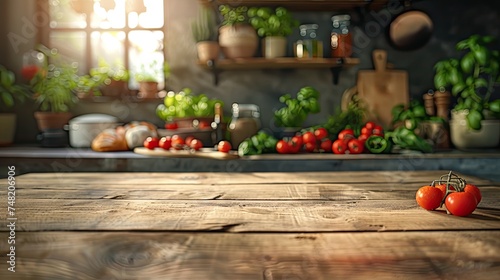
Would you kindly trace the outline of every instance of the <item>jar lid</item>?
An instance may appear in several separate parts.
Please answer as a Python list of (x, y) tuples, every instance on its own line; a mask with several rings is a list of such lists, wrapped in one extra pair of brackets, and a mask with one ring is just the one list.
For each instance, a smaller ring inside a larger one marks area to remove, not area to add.
[(318, 29), (319, 25), (318, 27), (318, 24), (303, 24), (299, 26), (299, 29)]
[(338, 21), (349, 21), (351, 19), (350, 15), (346, 14), (342, 14), (344, 15), (338, 15), (332, 16), (331, 20), (335, 22)]

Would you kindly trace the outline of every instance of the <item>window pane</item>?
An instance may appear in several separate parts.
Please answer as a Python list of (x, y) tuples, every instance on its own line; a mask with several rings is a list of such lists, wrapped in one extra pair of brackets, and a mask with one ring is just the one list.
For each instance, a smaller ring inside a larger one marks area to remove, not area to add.
[[(144, 5), (146, 8), (146, 12), (140, 13), (138, 16), (138, 22), (140, 27), (147, 28), (159, 28), (163, 27), (164, 23), (164, 6), (163, 1), (155, 0), (144, 0)], [(133, 24), (133, 22), (130, 23)]]
[(163, 67), (164, 63), (163, 46), (164, 34), (160, 31), (133, 31), (129, 33), (130, 47), (130, 53), (129, 51), (130, 64), (132, 75), (131, 87), (136, 88), (138, 87), (133, 75), (144, 72), (155, 76), (159, 83), (160, 88), (164, 88), (164, 78)]
[(85, 54), (86, 36), (85, 32), (59, 32), (53, 31), (50, 35), (50, 44), (52, 48), (56, 48), (60, 54), (66, 57), (71, 61), (77, 62), (79, 65), (80, 74), (82, 74), (88, 66), (86, 65)]
[(125, 14), (126, 0), (102, 0), (94, 5), (94, 12), (91, 18), (91, 28), (100, 28), (104, 29), (113, 28), (125, 28)]
[[(49, 4), (50, 24), (51, 28), (86, 28), (86, 14), (76, 12), (76, 10), (85, 11), (85, 2), (75, 3), (70, 0), (49, 0)], [(84, 4), (81, 7), (80, 4)]]
[(102, 60), (106, 61), (110, 66), (116, 65), (125, 66), (125, 60), (124, 62), (125, 53), (124, 46), (125, 36), (125, 32), (119, 31), (114, 32), (93, 32), (91, 36), (92, 54), (93, 54), (92, 61), (92, 67), (98, 66), (98, 62)]

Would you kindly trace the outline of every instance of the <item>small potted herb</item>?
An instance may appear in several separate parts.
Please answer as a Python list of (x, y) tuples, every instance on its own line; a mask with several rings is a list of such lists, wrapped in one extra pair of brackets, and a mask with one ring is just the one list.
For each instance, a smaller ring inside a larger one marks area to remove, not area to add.
[(220, 13), (223, 19), (221, 23), (221, 27), (219, 29), (219, 43), (223, 53), (226, 58), (246, 58), (255, 56), (258, 46), (258, 37), (256, 31), (248, 22), (248, 17), (247, 15), (248, 7), (244, 6), (232, 7), (228, 5), (220, 5), (219, 8)]
[(276, 127), (282, 128), (285, 133), (289, 132), (293, 134), (301, 129), (304, 122), (307, 118), (309, 114), (320, 113), (319, 92), (312, 87), (308, 86), (300, 89), (295, 99), (289, 94), (282, 95), (279, 100), (284, 106), (274, 112), (274, 119)]
[(159, 81), (163, 78), (166, 80), (170, 74), (170, 68), (167, 62), (164, 63), (163, 68), (155, 59), (148, 65), (142, 64), (139, 71), (135, 73), (134, 78), (139, 84), (139, 96), (142, 98), (157, 98)]
[(456, 44), (456, 49), (463, 53), (461, 58), (453, 58), (440, 61), (434, 67), (436, 72), (434, 78), (435, 86), (440, 94), (450, 91), (453, 96), (457, 97), (457, 103), (451, 112), (450, 131), (452, 143), (459, 148), (494, 147), (498, 145), (500, 137), (500, 99), (490, 100), (492, 94), (500, 81), (500, 55), (498, 50), (491, 49), (491, 44), (495, 39), (490, 36), (473, 35), (468, 38)]
[(261, 37), (263, 37), (263, 46), (264, 56), (267, 58), (281, 57), (286, 56), (287, 36), (291, 34), (294, 28), (298, 26), (299, 22), (293, 18), (290, 12), (286, 8), (280, 7), (273, 9), (266, 7), (253, 7), (248, 10), (249, 23), (257, 30), (257, 34)]
[(104, 60), (100, 59), (97, 67), (91, 69), (88, 79), (95, 82), (99, 87), (99, 89), (103, 96), (111, 96), (116, 97), (127, 93), (128, 91), (129, 72), (124, 66), (119, 64), (112, 66)]
[(220, 49), (219, 44), (217, 40), (218, 33), (217, 28), (217, 24), (215, 16), (212, 10), (206, 7), (202, 7), (198, 14), (198, 18), (191, 23), (192, 34), (197, 46), (198, 59), (203, 62), (206, 62), (210, 60), (216, 60), (219, 56)]

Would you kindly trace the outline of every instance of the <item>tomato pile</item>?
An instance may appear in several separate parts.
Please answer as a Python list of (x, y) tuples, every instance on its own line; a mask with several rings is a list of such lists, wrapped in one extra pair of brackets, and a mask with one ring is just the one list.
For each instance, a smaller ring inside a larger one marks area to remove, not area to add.
[[(168, 150), (172, 149), (177, 150), (184, 150), (199, 151), (203, 146), (202, 141), (192, 136), (184, 138), (178, 135), (174, 135), (170, 136), (164, 136), (159, 139), (156, 137), (147, 137), (144, 142), (143, 146), (148, 149), (153, 150), (156, 148), (160, 148), (164, 150)], [(231, 144), (227, 141), (220, 141), (217, 146), (218, 151), (222, 152), (227, 153), (232, 149)]]
[(434, 210), (445, 205), (447, 212), (456, 216), (468, 216), (475, 210), (482, 198), (481, 192), (477, 186), (468, 183), (462, 178), (450, 171), (448, 174), (441, 176), (439, 180), (435, 180), (429, 185), (421, 187), (416, 194), (416, 200), (419, 206), (427, 210)]

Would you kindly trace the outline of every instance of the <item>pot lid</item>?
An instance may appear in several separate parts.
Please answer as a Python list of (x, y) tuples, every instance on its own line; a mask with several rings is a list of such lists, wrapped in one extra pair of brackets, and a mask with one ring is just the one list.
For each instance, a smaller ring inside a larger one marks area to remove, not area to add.
[(70, 120), (69, 123), (72, 124), (95, 123), (113, 123), (118, 122), (118, 118), (115, 117), (110, 115), (104, 114), (84, 114), (86, 115), (81, 115)]

